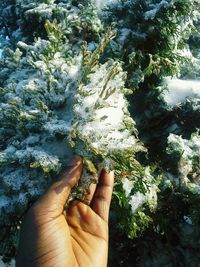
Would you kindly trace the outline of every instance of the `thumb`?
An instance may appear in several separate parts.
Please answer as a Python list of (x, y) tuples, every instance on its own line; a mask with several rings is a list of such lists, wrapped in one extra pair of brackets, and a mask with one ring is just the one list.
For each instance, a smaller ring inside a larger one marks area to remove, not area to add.
[(47, 214), (51, 213), (52, 217), (58, 216), (62, 213), (67, 200), (71, 191), (71, 190), (76, 184), (80, 178), (82, 171), (83, 167), (83, 163), (81, 158), (77, 156), (75, 156), (72, 161), (68, 164), (68, 168), (60, 175), (59, 180), (59, 181), (53, 183), (46, 193), (36, 202), (35, 207), (35, 208), (43, 213)]

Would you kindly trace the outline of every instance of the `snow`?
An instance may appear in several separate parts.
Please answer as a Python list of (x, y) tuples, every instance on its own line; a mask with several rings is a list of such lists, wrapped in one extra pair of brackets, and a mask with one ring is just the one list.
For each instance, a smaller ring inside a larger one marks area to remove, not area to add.
[[(125, 73), (122, 70), (120, 65), (113, 62), (109, 62), (98, 67), (95, 73), (90, 75), (90, 82), (86, 85), (81, 85), (79, 89), (74, 108), (75, 123), (78, 123), (77, 129), (86, 140), (91, 140), (92, 147), (104, 153), (108, 153), (117, 149), (118, 151), (126, 149), (141, 149), (141, 146), (137, 146), (137, 141), (134, 135), (132, 135), (130, 129), (126, 129), (124, 121), (128, 119), (130, 123), (133, 122), (129, 115), (127, 107), (127, 102), (123, 94), (124, 82), (124, 77)], [(112, 73), (112, 78), (109, 78), (110, 73)], [(116, 70), (117, 70), (118, 74), (114, 74)]]
[(4, 35), (0, 33), (0, 58), (1, 60), (4, 48), (5, 47), (9, 44), (10, 38), (8, 36), (4, 36)]
[[(120, 68), (118, 74), (107, 81), (109, 70), (112, 74), (110, 64), (98, 65), (91, 73), (87, 84), (81, 84), (82, 58), (75, 54), (80, 52), (69, 45), (65, 44), (70, 51), (61, 46), (56, 53), (49, 57), (38, 57), (37, 55), (45, 55), (45, 50), (51, 48), (49, 41), (39, 40), (32, 46), (19, 41), (18, 46), (23, 50), (27, 50), (28, 54), (32, 56), (31, 61), (32, 65), (38, 72), (28, 75), (28, 71), (24, 70), (23, 64), (27, 63), (23, 57), (18, 56), (19, 64), (13, 74), (8, 74), (7, 85), (11, 92), (5, 96), (8, 107), (4, 109), (10, 114), (11, 100), (19, 103), (20, 109), (20, 118), (24, 121), (28, 120), (36, 129), (40, 125), (41, 133), (27, 126), (27, 130), (32, 134), (24, 139), (16, 137), (15, 145), (11, 142), (6, 151), (13, 161), (19, 162), (21, 169), (17, 171), (13, 169), (9, 171), (5, 170), (5, 174), (2, 179), (3, 186), (2, 193), (9, 189), (12, 194), (9, 198), (0, 198), (0, 213), (1, 206), (6, 207), (10, 204), (11, 208), (23, 213), (26, 208), (26, 202), (33, 199), (40, 194), (40, 189), (46, 188), (47, 181), (45, 181), (46, 175), (40, 176), (40, 169), (34, 169), (28, 170), (28, 166), (35, 167), (39, 166), (43, 168), (44, 172), (57, 170), (64, 161), (69, 159), (69, 153), (70, 149), (67, 145), (67, 137), (71, 129), (76, 130), (73, 141), (77, 147), (73, 150), (81, 151), (84, 156), (92, 159), (90, 148), (96, 148), (95, 152), (100, 155), (97, 161), (103, 156), (104, 164), (110, 169), (112, 165), (111, 157), (113, 152), (121, 153), (120, 158), (123, 164), (123, 157), (126, 153), (125, 149), (136, 151), (141, 149), (137, 138), (134, 134), (134, 125), (127, 108), (128, 103), (124, 97), (124, 76)], [(137, 175), (130, 176), (131, 171), (124, 171), (127, 175), (123, 182), (124, 193), (128, 199), (133, 213), (137, 210), (147, 201), (151, 209), (157, 201), (157, 187), (150, 185), (155, 181), (150, 177), (150, 170), (145, 172), (140, 174), (145, 181), (141, 192), (136, 192), (139, 187), (133, 188)], [(170, 90), (165, 94), (165, 98), (169, 105), (174, 105), (185, 100), (188, 94), (198, 95), (199, 89), (199, 81), (166, 78)], [(122, 46), (129, 36), (133, 39), (140, 39), (145, 38), (145, 33), (135, 31), (128, 30), (126, 23), (118, 33), (118, 42)], [(152, 3), (159, 2), (159, 4), (151, 5), (145, 15), (147, 19), (153, 19), (160, 8), (164, 8), (170, 1), (159, 0)], [(39, 5), (44, 11), (35, 8), (26, 13), (27, 17), (34, 14), (48, 19), (52, 12), (51, 8), (46, 9), (46, 4)], [(96, 0), (96, 6), (100, 10), (108, 3), (116, 3), (118, 0)], [(69, 15), (67, 21), (72, 19), (76, 29), (76, 19), (82, 21), (81, 16)], [(98, 45), (92, 41), (87, 47), (92, 52)], [(142, 76), (141, 69), (135, 72), (135, 82)], [(94, 26), (92, 31), (97, 32), (101, 24), (91, 22)], [(196, 136), (195, 141), (198, 147), (200, 141)], [(6, 154), (2, 154), (2, 160), (7, 160)], [(185, 55), (190, 56), (189, 50), (185, 50)], [(41, 101), (40, 105), (33, 101), (35, 99)], [(188, 156), (191, 148), (186, 147)], [(77, 41), (71, 38), (69, 44)], [(182, 24), (180, 30), (188, 24)], [(74, 115), (73, 129), (71, 123)], [(54, 0), (46, 1), (53, 4)], [(20, 144), (15, 147), (16, 141)], [(19, 102), (16, 98), (24, 100)], [(88, 146), (83, 147), (82, 142)], [(124, 1), (118, 1), (121, 5)], [(185, 164), (182, 168), (185, 172)], [(27, 170), (23, 168), (27, 165)], [(138, 169), (143, 168), (138, 165)], [(80, 84), (78, 95), (77, 91)], [(130, 3), (135, 1), (126, 1)]]
[(15, 262), (13, 259), (9, 265), (5, 265), (2, 260), (2, 257), (0, 257), (0, 267), (15, 267)]
[(167, 1), (163, 0), (161, 2), (154, 5), (149, 5), (153, 8), (152, 9), (144, 13), (145, 18), (146, 20), (150, 19), (154, 19), (154, 18), (156, 15), (160, 10), (160, 9), (164, 7), (164, 8), (168, 6), (170, 4)]
[(114, 3), (118, 1), (116, 0), (96, 0), (95, 3), (95, 4), (100, 11), (105, 5), (106, 5), (110, 3)]
[(1, 196), (0, 201), (0, 216), (1, 214), (1, 210), (4, 206), (4, 208), (10, 205), (10, 198), (5, 196)]
[(191, 136), (191, 140), (183, 139), (182, 137), (171, 133), (168, 138), (168, 143), (174, 146), (174, 150), (179, 152), (179, 153), (184, 159), (188, 159), (194, 156), (198, 156), (200, 149), (200, 139), (199, 135), (195, 133)]
[(41, 21), (42, 21), (43, 18), (47, 19), (51, 18), (53, 12), (53, 8), (55, 8), (53, 4), (51, 5), (44, 3), (40, 3), (38, 6), (25, 12), (25, 15), (27, 18), (33, 14), (38, 14)]
[(135, 213), (137, 209), (143, 205), (146, 200), (146, 196), (143, 194), (139, 192), (135, 193), (135, 194), (131, 196), (129, 203), (131, 206), (132, 213)]
[(125, 178), (124, 178), (122, 182), (123, 184), (123, 190), (125, 191), (126, 197), (130, 197), (129, 196), (133, 187), (133, 185), (131, 181), (129, 179)]
[(105, 126), (111, 124), (116, 127), (120, 125), (124, 115), (122, 110), (111, 107), (105, 107), (107, 108), (103, 108), (96, 111), (95, 113), (97, 120), (101, 120), (104, 119)]
[(187, 184), (189, 182), (188, 175), (189, 173), (193, 172), (193, 178), (195, 181), (195, 177), (198, 177), (198, 171), (197, 172), (193, 171), (199, 169), (198, 163), (200, 155), (200, 137), (198, 133), (197, 131), (197, 133), (193, 133), (190, 140), (184, 139), (180, 136), (171, 133), (168, 138), (168, 144), (167, 153), (173, 157), (174, 157), (174, 153), (175, 154), (179, 155), (178, 168), (179, 175), (180, 179), (180, 182)]
[(130, 29), (126, 28), (122, 28), (120, 32), (119, 33), (119, 38), (118, 39), (119, 43), (124, 44), (124, 43), (129, 35), (132, 31)]
[(164, 99), (169, 106), (174, 106), (180, 103), (185, 101), (187, 97), (200, 97), (200, 80), (185, 80), (174, 78), (166, 77), (165, 80), (168, 86), (168, 92), (167, 90), (164, 94)]

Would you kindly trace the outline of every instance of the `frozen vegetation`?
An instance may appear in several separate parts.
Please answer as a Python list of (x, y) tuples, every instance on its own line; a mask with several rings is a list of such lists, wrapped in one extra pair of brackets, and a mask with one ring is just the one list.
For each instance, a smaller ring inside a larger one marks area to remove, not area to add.
[(101, 1), (39, 1), (20, 0), (16, 2), (10, 0), (0, 4), (0, 16), (4, 18), (4, 23), (0, 22), (0, 210), (1, 243), (0, 252), (4, 261), (9, 260), (15, 256), (18, 237), (21, 221), (27, 209), (42, 193), (48, 186), (51, 181), (67, 164), (72, 155), (78, 154), (84, 158), (85, 166), (80, 182), (72, 193), (70, 199), (83, 197), (94, 180), (94, 175), (100, 166), (110, 170), (115, 169), (116, 176), (111, 215), (111, 247), (110, 266), (129, 266), (133, 264), (143, 267), (176, 266), (198, 266), (199, 259), (199, 237), (200, 163), (200, 61), (199, 57), (200, 27), (199, 3), (195, 0)]

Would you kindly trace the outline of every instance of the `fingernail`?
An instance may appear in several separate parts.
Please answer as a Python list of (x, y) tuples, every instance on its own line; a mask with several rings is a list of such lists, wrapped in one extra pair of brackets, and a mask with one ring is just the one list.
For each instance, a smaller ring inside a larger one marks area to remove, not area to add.
[(79, 156), (75, 155), (71, 161), (67, 164), (68, 167), (72, 167), (78, 165), (82, 162), (82, 158)]

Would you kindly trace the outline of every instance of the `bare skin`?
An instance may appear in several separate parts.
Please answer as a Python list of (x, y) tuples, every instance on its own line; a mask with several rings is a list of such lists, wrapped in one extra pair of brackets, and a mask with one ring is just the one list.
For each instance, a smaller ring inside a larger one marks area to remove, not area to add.
[(106, 267), (108, 255), (108, 218), (114, 179), (114, 173), (107, 174), (103, 169), (100, 176), (98, 186), (92, 184), (90, 192), (85, 201), (87, 204), (77, 201), (72, 202), (67, 210), (64, 208), (67, 200), (72, 189), (78, 181), (82, 172), (83, 164), (80, 158), (75, 157), (68, 168), (58, 181), (54, 183), (35, 205), (29, 211), (22, 225), (18, 254), (16, 262), (16, 267)]

